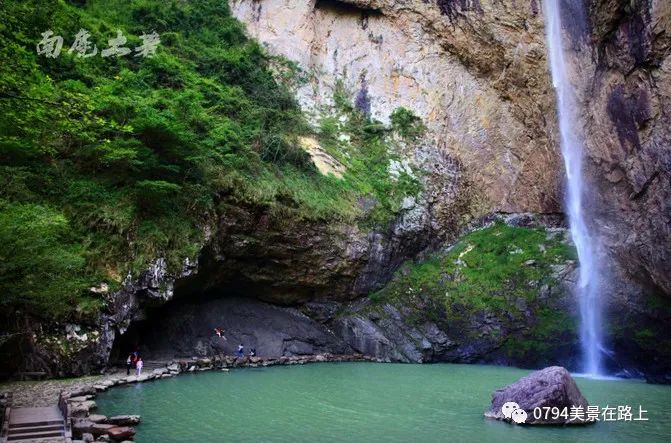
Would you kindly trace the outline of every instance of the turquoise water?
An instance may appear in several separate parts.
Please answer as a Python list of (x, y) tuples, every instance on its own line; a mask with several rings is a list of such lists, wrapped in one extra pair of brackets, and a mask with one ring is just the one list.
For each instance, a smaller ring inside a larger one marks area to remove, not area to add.
[(637, 381), (595, 380), (576, 378), (578, 385), (590, 403), (605, 406), (629, 405), (637, 412), (640, 404), (646, 410), (649, 421), (603, 422), (587, 427), (525, 427), (484, 419), (482, 413), (488, 408), (493, 390), (516, 380), (530, 371), (504, 367), (448, 364), (418, 365), (358, 363), (326, 363), (301, 366), (283, 366), (190, 374), (154, 382), (124, 386), (100, 394), (97, 400), (100, 414), (139, 414), (143, 417), (135, 440), (141, 442), (408, 442), (611, 442), (671, 442), (671, 386), (650, 385)]

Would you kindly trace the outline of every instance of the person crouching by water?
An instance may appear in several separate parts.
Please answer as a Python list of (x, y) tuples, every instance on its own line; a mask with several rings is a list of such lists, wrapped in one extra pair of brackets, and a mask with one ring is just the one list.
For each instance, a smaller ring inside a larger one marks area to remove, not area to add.
[(243, 358), (244, 356), (244, 346), (241, 344), (240, 343), (237, 349), (237, 357), (239, 358)]
[(130, 371), (134, 361), (132, 354), (129, 354), (126, 361), (127, 373), (127, 375), (130, 375)]
[(137, 376), (140, 376), (142, 371), (143, 365), (143, 361), (141, 357), (138, 357), (138, 358), (136, 362), (136, 372)]

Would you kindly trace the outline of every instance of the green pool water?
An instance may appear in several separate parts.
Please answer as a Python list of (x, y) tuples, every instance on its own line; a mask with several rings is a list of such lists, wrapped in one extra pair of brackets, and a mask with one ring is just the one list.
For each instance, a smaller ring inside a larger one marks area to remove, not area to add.
[(671, 442), (671, 386), (650, 385), (637, 381), (575, 379), (590, 404), (605, 406), (631, 405), (636, 412), (641, 404), (650, 421), (630, 421), (601, 422), (587, 427), (524, 427), (483, 419), (483, 411), (489, 406), (492, 391), (516, 380), (531, 371), (503, 367), (447, 364), (421, 365), (354, 363), (326, 363), (311, 365), (237, 369), (227, 373), (219, 371), (185, 375), (160, 381), (119, 387), (99, 395), (97, 400), (100, 414), (141, 414), (143, 423), (138, 426), (136, 440), (142, 442), (469, 442)]

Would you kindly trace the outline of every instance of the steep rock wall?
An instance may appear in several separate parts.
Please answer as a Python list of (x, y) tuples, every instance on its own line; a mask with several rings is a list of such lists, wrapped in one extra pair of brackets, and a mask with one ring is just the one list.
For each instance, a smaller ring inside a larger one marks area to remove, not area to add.
[(588, 158), (587, 167), (593, 196), (590, 205), (592, 226), (602, 242), (611, 264), (607, 277), (610, 287), (605, 295), (611, 300), (606, 312), (611, 348), (615, 354), (635, 364), (642, 359), (647, 360), (652, 380), (670, 382), (671, 369), (671, 230), (671, 5), (668, 1), (642, 0), (627, 2), (615, 0), (594, 0), (588, 5), (591, 24), (592, 59), (594, 74), (585, 85), (584, 129)]
[(594, 226), (601, 234), (614, 257), (625, 266), (627, 275), (671, 297), (671, 6), (669, 2), (640, 0), (631, 2), (593, 1), (591, 8), (593, 28), (595, 75), (588, 86), (585, 130), (593, 180), (596, 218)]
[[(248, 208), (233, 204), (223, 210), (216, 232), (202, 259), (200, 274), (184, 284), (183, 295), (189, 286), (205, 292), (229, 287), (272, 303), (303, 305), (308, 315), (327, 324), (339, 349), (353, 349), (395, 361), (478, 361), (530, 364), (529, 356), (512, 358), (500, 350), (501, 340), (518, 332), (495, 317), (464, 319), (472, 333), (462, 337), (448, 324), (410, 325), (402, 312), (389, 307), (385, 315), (370, 314), (355, 301), (352, 316), (334, 314), (351, 299), (380, 287), (401, 262), (446, 239), (455, 228), (438, 214), (455, 210), (461, 174), (449, 159), (454, 156), (486, 197), (481, 210), (549, 212), (559, 210), (558, 184), (562, 171), (557, 149), (554, 98), (546, 65), (542, 15), (538, 4), (514, 5), (503, 2), (402, 2), (355, 0), (307, 2), (292, 0), (243, 0), (231, 3), (234, 13), (247, 24), (249, 33), (268, 46), (269, 50), (297, 62), (304, 74), (296, 82), (296, 94), (315, 122), (330, 112), (334, 98), (342, 87), (357, 107), (384, 122), (399, 105), (409, 108), (422, 118), (429, 131), (421, 165), (428, 173), (426, 200), (410, 205), (388, 229), (367, 231), (354, 226), (313, 224), (273, 218), (261, 208)], [(574, 76), (584, 98), (582, 121), (588, 157), (586, 166), (592, 224), (613, 263), (606, 292), (609, 343), (614, 351), (611, 367), (638, 371), (659, 382), (670, 372), (667, 326), (671, 320), (664, 296), (669, 294), (669, 143), (669, 8), (661, 2), (635, 2), (632, 7), (607, 0), (590, 3), (588, 28), (580, 28), (571, 19), (573, 2), (564, 2), (568, 43), (579, 50)], [(119, 309), (125, 322), (142, 317), (147, 301), (139, 302), (130, 310)], [(556, 348), (551, 356), (570, 360), (570, 350)], [(570, 311), (572, 304), (562, 293), (559, 305)], [(496, 332), (472, 339), (482, 327)], [(321, 306), (312, 300), (339, 300)]]
[[(546, 212), (560, 208), (559, 182), (561, 177), (553, 93), (546, 63), (542, 5), (535, 0), (526, 3), (479, 0), (463, 2), (444, 0), (421, 2), (373, 0), (306, 1), (294, 0), (239, 0), (231, 3), (235, 15), (248, 25), (248, 33), (262, 41), (270, 51), (296, 61), (308, 78), (297, 90), (302, 104), (317, 116), (330, 103), (337, 80), (359, 95), (374, 117), (384, 121), (396, 106), (409, 107), (425, 120), (437, 145), (457, 156), (474, 175), (487, 196), (489, 209)], [(583, 130), (590, 159), (587, 165), (588, 181), (592, 187), (594, 225), (617, 261), (625, 264), (631, 276), (667, 294), (671, 293), (669, 180), (671, 135), (669, 128), (671, 77), (670, 70), (671, 6), (663, 0), (594, 0), (584, 5), (568, 1), (563, 3), (567, 36), (577, 49), (583, 42), (575, 86), (584, 88)], [(588, 13), (586, 29), (573, 16)]]
[[(384, 121), (396, 106), (406, 106), (424, 119), (436, 145), (460, 159), (487, 196), (486, 209), (552, 211), (560, 207), (559, 181), (563, 170), (559, 157), (554, 96), (547, 67), (541, 2), (454, 1), (442, 0), (423, 2), (377, 0), (304, 1), (294, 0), (239, 0), (231, 3), (235, 15), (247, 24), (249, 33), (265, 43), (270, 51), (296, 61), (307, 73), (307, 81), (297, 88), (302, 104), (317, 116), (328, 106), (337, 81), (344, 82), (374, 117)], [(588, 210), (592, 229), (605, 247), (604, 293), (609, 343), (622, 366), (663, 374), (671, 369), (668, 329), (671, 319), (671, 135), (671, 4), (662, 0), (593, 0), (585, 2), (566, 0), (562, 4), (567, 44), (578, 53), (572, 66), (575, 85), (583, 99), (580, 122), (587, 152), (586, 173)], [(639, 355), (649, 354), (650, 364), (640, 366)]]
[(330, 106), (338, 81), (356, 97), (356, 103), (377, 119), (385, 122), (393, 110), (401, 105), (412, 110), (426, 123), (434, 143), (460, 160), (486, 195), (487, 210), (550, 212), (559, 211), (558, 185), (560, 170), (554, 139), (553, 94), (546, 75), (542, 19), (535, 4), (516, 8), (499, 2), (435, 2), (256, 0), (238, 0), (230, 3), (234, 14), (247, 25), (248, 33), (266, 45), (270, 52), (282, 55), (296, 62), (304, 70), (305, 80), (297, 86), (297, 93), (302, 105), (317, 118)]

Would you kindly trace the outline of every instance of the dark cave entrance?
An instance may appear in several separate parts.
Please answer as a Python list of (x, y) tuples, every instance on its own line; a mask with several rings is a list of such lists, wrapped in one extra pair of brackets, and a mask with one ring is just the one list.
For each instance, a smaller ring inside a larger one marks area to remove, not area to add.
[[(155, 360), (167, 360), (175, 358), (187, 358), (212, 354), (210, 340), (215, 336), (213, 328), (222, 327), (229, 317), (225, 311), (230, 309), (232, 305), (238, 303), (240, 295), (215, 293), (195, 294), (191, 293), (187, 296), (178, 296), (161, 306), (143, 308), (138, 318), (132, 321), (128, 329), (122, 335), (118, 330), (110, 355), (110, 364), (124, 364), (128, 355), (136, 350), (144, 359)], [(228, 345), (223, 351), (233, 354), (234, 350), (231, 340), (225, 340)]]
[(374, 8), (370, 8), (359, 5), (344, 2), (336, 0), (316, 0), (314, 8), (319, 9), (329, 10), (343, 14), (349, 13), (352, 14), (361, 14), (366, 17), (373, 16), (383, 16), (382, 12), (378, 9)]
[(362, 30), (368, 30), (369, 19), (374, 18), (382, 17), (383, 15), (379, 9), (367, 8), (357, 5), (349, 3), (345, 3), (337, 0), (316, 0), (314, 8), (315, 10), (319, 10), (339, 16), (352, 16), (357, 17)]
[[(297, 307), (273, 305), (250, 296), (242, 296), (238, 291), (230, 292), (213, 291), (208, 293), (176, 298), (159, 307), (145, 309), (141, 318), (132, 322), (126, 333), (117, 335), (110, 356), (110, 364), (124, 365), (129, 353), (137, 350), (144, 360), (169, 360), (177, 358), (205, 357), (217, 354), (234, 355), (239, 344), (243, 345), (246, 352), (254, 348), (258, 356), (275, 357), (324, 353), (343, 354), (351, 352), (350, 348), (323, 324), (307, 316)], [(223, 328), (225, 338), (218, 337), (214, 332), (214, 328)]]

